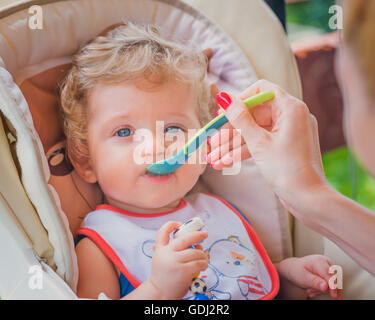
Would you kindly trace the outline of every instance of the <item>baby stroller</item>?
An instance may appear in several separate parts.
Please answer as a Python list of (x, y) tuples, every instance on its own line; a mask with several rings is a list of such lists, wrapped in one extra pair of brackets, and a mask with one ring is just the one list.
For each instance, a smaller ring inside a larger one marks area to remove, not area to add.
[[(64, 157), (65, 142), (58, 116), (58, 85), (68, 69), (73, 54), (84, 44), (107, 28), (123, 21), (151, 23), (174, 39), (192, 41), (204, 49), (210, 48), (214, 51), (210, 63), (210, 79), (221, 90), (240, 92), (259, 78), (265, 78), (278, 84), (295, 96), (302, 98), (300, 80), (293, 55), (281, 24), (263, 0), (240, 1), (204, 0), (40, 0), (37, 7), (32, 0), (4, 0), (0, 12), (0, 137), (0, 299), (77, 299), (75, 292), (78, 275), (73, 236), (65, 212), (82, 217), (101, 201), (99, 189), (80, 180)], [(334, 261), (340, 254), (344, 263), (351, 261), (327, 240), (304, 227), (287, 213), (262, 178), (250, 159), (243, 162), (239, 174), (225, 176), (209, 167), (194, 189), (208, 191), (230, 200), (251, 220), (272, 261), (276, 262), (289, 256), (316, 253), (328, 254)], [(351, 275), (349, 279), (355, 284), (355, 298), (375, 297), (374, 282), (369, 291), (369, 275), (353, 263), (349, 262)], [(346, 297), (352, 297), (351, 293), (345, 291)]]

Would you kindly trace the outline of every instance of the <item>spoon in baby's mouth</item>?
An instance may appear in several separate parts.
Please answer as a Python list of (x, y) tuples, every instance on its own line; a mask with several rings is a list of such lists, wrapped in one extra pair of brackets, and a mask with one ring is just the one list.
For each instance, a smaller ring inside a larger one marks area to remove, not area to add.
[[(146, 174), (159, 175), (165, 175), (173, 172), (183, 165), (188, 159), (195, 150), (215, 132), (214, 129), (218, 130), (222, 126), (228, 121), (223, 112), (213, 119), (197, 132), (178, 153), (174, 156), (167, 159), (158, 161), (148, 166), (146, 170)], [(266, 92), (262, 92), (251, 97), (243, 101), (248, 108), (250, 109), (256, 106), (271, 100), (275, 97), (274, 93), (270, 91)]]

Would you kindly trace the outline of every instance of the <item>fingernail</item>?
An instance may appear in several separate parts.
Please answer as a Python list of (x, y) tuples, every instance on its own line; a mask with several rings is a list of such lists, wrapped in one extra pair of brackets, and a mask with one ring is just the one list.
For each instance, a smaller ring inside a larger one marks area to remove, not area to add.
[(225, 111), (232, 102), (231, 98), (230, 97), (227, 93), (223, 92), (219, 92), (216, 97), (217, 102)]
[(219, 108), (216, 112), (215, 116), (217, 117), (219, 114), (219, 110), (220, 110)]
[(225, 155), (221, 158), (222, 163), (225, 165), (229, 165), (233, 163), (233, 159), (231, 154), (229, 153)]
[(213, 167), (219, 164), (220, 162), (220, 160), (218, 160), (212, 163), (210, 163), (210, 166)]
[(207, 144), (210, 145), (211, 145), (210, 140), (212, 138), (208, 138), (207, 140)]
[(326, 283), (325, 282), (321, 282), (320, 285), (320, 287), (321, 291), (325, 291), (325, 287)]

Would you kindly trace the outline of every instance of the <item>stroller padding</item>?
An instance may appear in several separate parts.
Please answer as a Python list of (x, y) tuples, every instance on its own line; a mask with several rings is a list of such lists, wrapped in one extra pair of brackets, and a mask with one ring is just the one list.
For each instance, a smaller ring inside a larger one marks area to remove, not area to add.
[[(24, 231), (24, 237), (30, 241), (30, 244), (38, 255), (49, 262), (50, 265), (54, 266), (53, 257), (53, 248), (49, 242), (47, 233), (43, 227), (35, 212), (35, 211), (20, 182), (18, 172), (13, 159), (7, 137), (12, 133), (8, 130), (5, 130), (2, 120), (4, 119), (0, 117), (0, 132), (4, 133), (0, 135), (0, 149), (2, 150), (0, 160), (0, 175), (8, 184), (0, 184), (0, 195), (4, 202), (6, 198), (6, 204), (13, 214), (13, 216), (22, 233)], [(28, 229), (23, 229), (21, 225), (27, 225)]]
[[(14, 167), (14, 162), (10, 152), (6, 136), (2, 129), (3, 144), (1, 150), (5, 150), (1, 168), (8, 180), (6, 184), (2, 183), (6, 188), (3, 194), (11, 205), (10, 207), (15, 214), (14, 218), (26, 232), (30, 244), (39, 257), (46, 260), (64, 278), (73, 281), (76, 274), (72, 272), (75, 260), (72, 236), (67, 228), (67, 217), (60, 212), (58, 198), (54, 189), (45, 182), (50, 178), (41, 144), (35, 131), (28, 107), (20, 90), (13, 82), (11, 76), (4, 68), (0, 66), (0, 104), (2, 114), (12, 131), (12, 135), (16, 138), (15, 148), (21, 176)], [(27, 194), (28, 200), (24, 199)]]

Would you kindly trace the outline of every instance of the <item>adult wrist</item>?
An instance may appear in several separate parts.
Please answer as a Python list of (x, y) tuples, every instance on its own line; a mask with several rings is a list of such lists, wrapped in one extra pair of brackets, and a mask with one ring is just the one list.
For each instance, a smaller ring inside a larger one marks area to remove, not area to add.
[(285, 200), (288, 211), (298, 219), (305, 225), (314, 229), (319, 228), (325, 224), (325, 218), (327, 218), (327, 211), (329, 211), (330, 203), (339, 195), (338, 192), (331, 187), (327, 180), (322, 179), (316, 181), (316, 183), (294, 188), (289, 188), (287, 192), (288, 194)]

